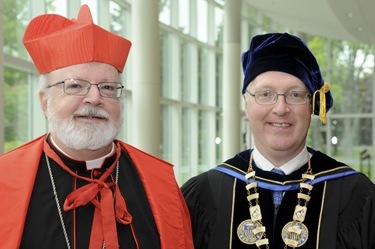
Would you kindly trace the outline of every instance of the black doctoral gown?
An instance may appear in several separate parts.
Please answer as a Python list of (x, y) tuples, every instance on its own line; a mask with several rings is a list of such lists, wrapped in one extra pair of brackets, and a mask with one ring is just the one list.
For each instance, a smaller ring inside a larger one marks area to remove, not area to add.
[[(312, 154), (311, 161), (312, 171), (315, 177), (304, 223), (308, 230), (308, 240), (298, 248), (340, 249), (375, 249), (375, 186), (366, 176), (335, 160), (320, 152), (309, 149)], [(249, 211), (249, 204), (243, 175), (247, 171), (249, 164), (249, 158), (251, 151), (247, 150), (238, 154), (214, 169), (192, 178), (181, 187), (191, 214), (195, 247), (197, 249), (242, 249), (257, 248), (254, 244), (250, 245), (241, 242), (237, 234), (237, 227), (243, 221), (250, 218)], [(262, 187), (271, 184), (283, 186), (290, 184), (299, 185), (302, 173), (306, 172), (307, 164), (294, 173), (284, 176), (264, 171), (253, 165), (258, 183), (259, 203), (262, 213), (262, 221), (266, 228), (266, 236), (269, 240), (269, 249), (284, 249), (284, 243), (281, 235), (283, 227), (289, 222), (293, 220), (293, 214), (297, 201), (298, 188), (292, 188), (285, 192), (282, 202), (276, 216), (272, 196), (272, 191)]]

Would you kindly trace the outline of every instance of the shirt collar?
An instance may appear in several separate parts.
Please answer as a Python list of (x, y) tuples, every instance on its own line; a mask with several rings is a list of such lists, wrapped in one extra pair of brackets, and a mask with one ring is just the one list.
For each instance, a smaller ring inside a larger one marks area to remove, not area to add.
[[(297, 170), (307, 163), (307, 148), (305, 147), (298, 155), (278, 168), (282, 170), (286, 175), (288, 175)], [(270, 171), (277, 166), (274, 165), (269, 161), (258, 151), (256, 147), (254, 147), (253, 154), (253, 158), (256, 165), (261, 169), (265, 171)]]

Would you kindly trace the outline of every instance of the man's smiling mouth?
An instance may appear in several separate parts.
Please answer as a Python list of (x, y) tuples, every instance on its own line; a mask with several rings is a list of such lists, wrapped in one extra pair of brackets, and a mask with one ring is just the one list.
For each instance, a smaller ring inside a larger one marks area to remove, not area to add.
[(287, 127), (292, 126), (288, 123), (268, 123), (272, 126), (277, 127)]

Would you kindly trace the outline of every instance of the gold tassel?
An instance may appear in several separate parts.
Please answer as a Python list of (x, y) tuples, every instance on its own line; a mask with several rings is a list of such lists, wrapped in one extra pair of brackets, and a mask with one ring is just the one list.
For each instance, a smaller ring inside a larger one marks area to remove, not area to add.
[(331, 86), (328, 82), (324, 82), (323, 86), (318, 90), (315, 91), (313, 95), (313, 100), (312, 104), (313, 104), (312, 114), (314, 114), (315, 102), (315, 96), (318, 91), (319, 93), (320, 98), (320, 102), (319, 117), (322, 124), (326, 124), (327, 119), (326, 116), (326, 98), (325, 93), (329, 92), (331, 88)]

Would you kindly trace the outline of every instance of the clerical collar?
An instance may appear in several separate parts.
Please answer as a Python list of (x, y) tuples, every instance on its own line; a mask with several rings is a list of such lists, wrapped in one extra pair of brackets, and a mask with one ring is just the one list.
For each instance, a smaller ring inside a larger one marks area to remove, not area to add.
[(112, 148), (110, 152), (106, 155), (97, 159), (86, 161), (86, 166), (89, 171), (89, 169), (100, 168), (104, 160), (108, 157), (113, 154), (114, 150), (114, 143), (112, 143)]
[[(112, 162), (112, 158), (114, 154), (114, 143), (112, 143), (112, 147), (110, 152), (108, 154), (101, 157), (93, 160), (83, 161), (77, 161), (68, 154), (61, 149), (55, 142), (52, 137), (52, 136), (48, 135), (47, 141), (54, 149), (59, 155), (64, 157), (65, 159), (64, 161), (69, 160), (67, 161), (72, 161), (74, 160), (78, 170), (82, 170), (82, 166), (78, 166), (81, 162), (86, 165), (85, 166), (85, 170), (89, 170), (97, 168), (101, 168), (106, 159), (111, 159)], [(71, 169), (70, 163), (69, 162), (68, 165)], [(107, 163), (108, 162), (104, 163), (107, 164)]]
[[(299, 169), (304, 165), (307, 163), (307, 149), (305, 148), (295, 157), (281, 166), (282, 167), (277, 167), (280, 169), (287, 175)], [(256, 147), (254, 147), (253, 154), (253, 159), (257, 167), (265, 171), (270, 171), (277, 166), (274, 165), (269, 161), (258, 151)]]

